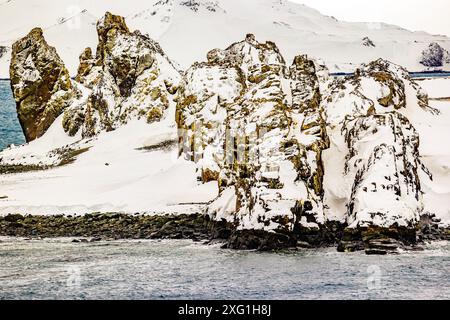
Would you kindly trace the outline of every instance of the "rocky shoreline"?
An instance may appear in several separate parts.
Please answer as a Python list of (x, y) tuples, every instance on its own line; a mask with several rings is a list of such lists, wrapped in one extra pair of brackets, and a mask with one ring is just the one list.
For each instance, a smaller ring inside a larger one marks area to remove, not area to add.
[[(39, 216), (12, 214), (0, 218), (0, 236), (35, 238), (58, 238), (65, 237), (87, 239), (91, 241), (133, 239), (183, 239), (207, 243), (223, 243), (222, 249), (272, 251), (308, 248), (336, 247), (339, 252), (347, 252), (364, 251), (368, 254), (376, 254), (381, 255), (398, 253), (399, 249), (408, 250), (422, 250), (421, 245), (428, 241), (443, 240), (450, 241), (450, 228), (440, 229), (433, 221), (432, 217), (423, 217), (417, 230), (404, 228), (394, 228), (390, 229), (370, 228), (353, 230), (338, 222), (329, 222), (319, 229), (303, 229), (297, 228), (292, 232), (268, 232), (260, 230), (236, 230), (232, 224), (224, 222), (217, 222), (202, 214), (188, 215), (160, 215), (156, 216), (141, 214), (132, 215), (116, 213), (103, 214), (98, 213), (79, 216), (65, 216), (61, 215), (47, 216)], [(88, 240), (74, 240), (74, 242), (83, 242)]]

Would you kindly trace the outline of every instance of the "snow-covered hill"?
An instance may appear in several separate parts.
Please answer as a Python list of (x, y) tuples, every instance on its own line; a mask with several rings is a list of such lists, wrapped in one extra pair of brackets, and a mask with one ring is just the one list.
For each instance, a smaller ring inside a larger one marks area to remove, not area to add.
[[(1, 0), (0, 5), (0, 46), (9, 47), (17, 39), (24, 36), (35, 26), (43, 27), (46, 38), (50, 44), (56, 47), (72, 76), (76, 73), (79, 55), (87, 45), (95, 48), (97, 42), (94, 22), (107, 11), (125, 16), (130, 28), (140, 30), (159, 42), (169, 56), (184, 69), (188, 67), (195, 61), (202, 60), (204, 53), (215, 47), (221, 48), (242, 38), (247, 33), (254, 33), (258, 39), (276, 41), (288, 61), (300, 53), (323, 59), (332, 72), (352, 71), (361, 63), (374, 60), (380, 57), (401, 65), (412, 71), (420, 71), (428, 68), (421, 64), (423, 52), (428, 49), (431, 43), (436, 43), (446, 50), (450, 50), (450, 38), (443, 36), (435, 36), (420, 32), (411, 32), (396, 26), (379, 23), (352, 23), (339, 21), (308, 7), (283, 0), (140, 0), (119, 1), (99, 0), (94, 1), (80, 0), (68, 1), (46, 0)], [(10, 49), (0, 60), (0, 78), (7, 78), (10, 55)], [(441, 69), (450, 69), (450, 64), (445, 63)]]

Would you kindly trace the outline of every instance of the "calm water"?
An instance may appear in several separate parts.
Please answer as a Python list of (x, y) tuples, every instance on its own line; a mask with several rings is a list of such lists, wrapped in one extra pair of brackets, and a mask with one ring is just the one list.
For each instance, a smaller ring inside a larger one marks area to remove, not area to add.
[(0, 80), (0, 150), (2, 150), (6, 147), (11, 144), (19, 145), (24, 143), (25, 141), (20, 125), (17, 118), (16, 107), (12, 94), (9, 81)]
[(332, 249), (281, 254), (231, 251), (186, 241), (129, 241), (86, 243), (71, 243), (70, 239), (27, 241), (2, 237), (0, 245), (0, 299), (319, 299), (450, 299), (450, 243), (437, 243), (424, 252), (410, 253), (394, 256), (367, 256), (361, 253), (341, 254)]

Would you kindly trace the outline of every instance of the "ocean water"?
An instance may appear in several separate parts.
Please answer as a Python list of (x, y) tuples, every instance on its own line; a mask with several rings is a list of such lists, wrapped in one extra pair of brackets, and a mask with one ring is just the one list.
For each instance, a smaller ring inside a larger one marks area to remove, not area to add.
[(185, 241), (123, 241), (88, 243), (72, 243), (70, 239), (44, 240), (29, 241), (10, 238), (0, 238), (0, 299), (450, 299), (450, 243), (435, 243), (425, 251), (386, 256), (368, 256), (363, 253), (341, 254), (334, 249), (308, 250), (291, 253), (264, 253), (223, 250), (216, 246), (211, 246)]
[(25, 139), (17, 117), (16, 106), (12, 93), (10, 86), (10, 82), (5, 80), (0, 80), (0, 150), (2, 150), (8, 146), (12, 144), (20, 145), (24, 143)]

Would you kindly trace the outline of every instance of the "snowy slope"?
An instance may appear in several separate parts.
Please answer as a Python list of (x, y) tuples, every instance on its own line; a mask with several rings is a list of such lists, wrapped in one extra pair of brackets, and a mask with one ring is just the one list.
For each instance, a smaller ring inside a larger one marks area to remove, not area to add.
[[(117, 1), (98, 0), (94, 1), (80, 0), (68, 1), (46, 0), (1, 0), (0, 5), (0, 46), (10, 46), (15, 40), (24, 35), (34, 26), (42, 26), (50, 44), (55, 45), (72, 74), (76, 72), (78, 56), (84, 47), (96, 45), (96, 36), (93, 24), (106, 10), (126, 17), (128, 25), (133, 29), (138, 29), (159, 41), (166, 52), (184, 68), (204, 58), (205, 52), (215, 47), (222, 48), (240, 39), (247, 33), (254, 33), (258, 39), (275, 41), (289, 62), (296, 54), (305, 53), (324, 60), (332, 71), (353, 71), (358, 64), (376, 59), (381, 57), (404, 66), (410, 70), (417, 71), (426, 69), (420, 63), (421, 52), (432, 42), (436, 42), (446, 49), (450, 51), (450, 39), (444, 36), (434, 36), (420, 32), (412, 32), (392, 25), (373, 23), (351, 23), (338, 21), (304, 5), (295, 4), (282, 0), (155, 0), (151, 1), (141, 0)], [(9, 53), (0, 59), (0, 78), (8, 77)], [(374, 45), (367, 45), (366, 36)]]
[[(213, 182), (206, 184), (197, 183), (196, 164), (177, 158), (178, 149), (176, 144), (169, 148), (164, 148), (147, 151), (139, 149), (175, 139), (177, 135), (176, 125), (173, 120), (149, 125), (144, 121), (135, 121), (111, 133), (104, 133), (96, 140), (86, 142), (83, 146), (91, 149), (78, 157), (76, 163), (49, 170), (3, 176), (0, 182), (0, 195), (8, 197), (0, 200), (0, 215), (12, 212), (20, 212), (26, 214), (78, 214), (88, 212), (117, 212), (134, 213), (138, 212), (166, 214), (171, 213), (197, 213), (205, 203), (214, 199), (218, 193), (217, 184)], [(62, 146), (76, 141), (78, 137), (69, 138), (62, 130), (61, 119), (58, 119), (43, 137), (19, 149), (11, 149), (4, 152), (3, 156), (21, 157), (32, 154), (38, 159), (47, 152), (56, 146)]]

